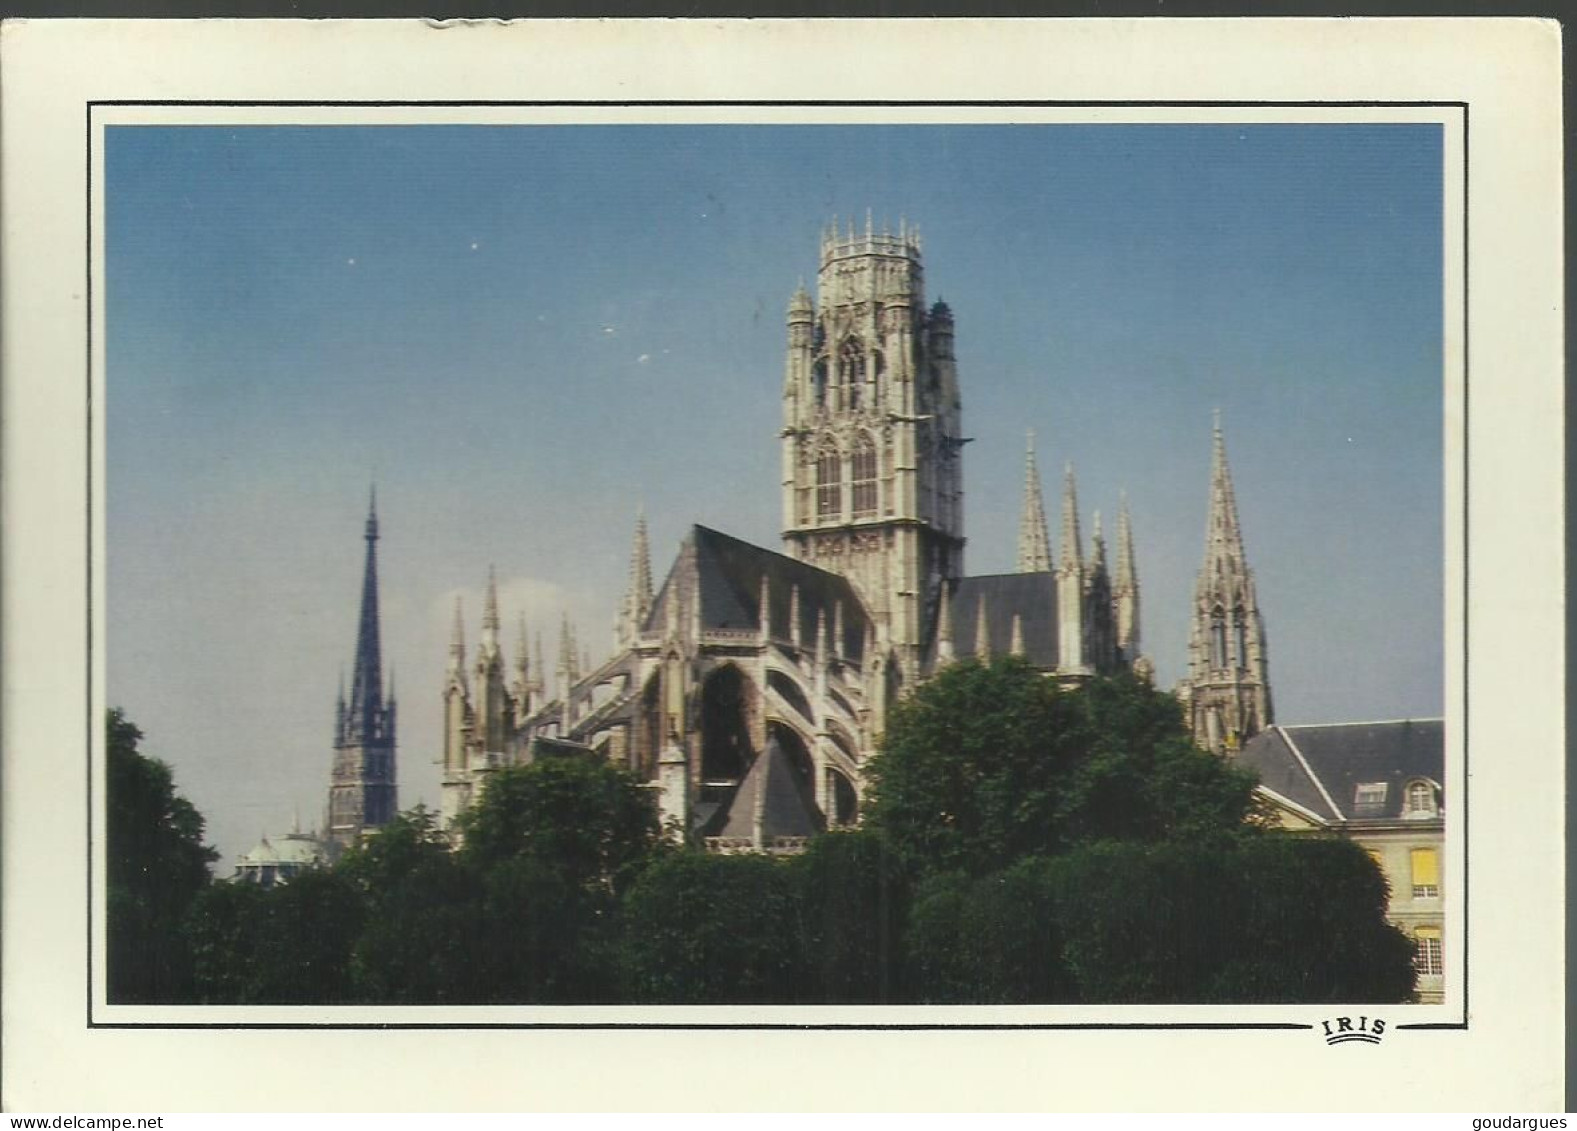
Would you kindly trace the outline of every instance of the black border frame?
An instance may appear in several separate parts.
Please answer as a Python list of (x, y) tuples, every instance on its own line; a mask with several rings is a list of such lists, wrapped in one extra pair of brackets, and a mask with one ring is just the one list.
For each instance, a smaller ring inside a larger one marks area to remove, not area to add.
[(95, 922), (94, 861), (94, 736), (103, 730), (94, 710), (95, 541), (94, 536), (94, 282), (94, 164), (95, 112), (98, 107), (228, 107), (469, 108), (712, 107), (803, 107), (887, 108), (942, 107), (1039, 109), (1073, 107), (1110, 108), (1454, 108), (1461, 111), (1462, 155), (1462, 527), (1462, 800), (1457, 804), (1463, 829), (1462, 908), (1462, 1020), (1391, 1025), (1396, 1031), (1465, 1031), (1469, 1029), (1469, 767), (1471, 496), (1470, 216), (1471, 212), (1470, 103), (1452, 100), (1002, 100), (987, 99), (799, 100), (309, 100), (102, 99), (85, 101), (86, 349), (86, 599), (87, 625), (86, 706), (88, 742), (86, 766), (86, 1028), (120, 1030), (669, 1030), (812, 1031), (1315, 1030), (1314, 1023), (1290, 1022), (846, 1023), (740, 1022), (251, 1022), (99, 1021), (94, 1019), (93, 943)]

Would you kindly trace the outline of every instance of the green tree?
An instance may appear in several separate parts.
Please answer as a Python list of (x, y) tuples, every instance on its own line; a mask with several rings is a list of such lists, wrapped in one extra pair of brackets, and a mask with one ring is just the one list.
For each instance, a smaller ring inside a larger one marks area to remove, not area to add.
[(107, 928), (108, 1000), (118, 1003), (165, 1003), (191, 1000), (193, 990), (191, 953), (183, 924), (194, 899), (210, 882), (209, 868), (219, 854), (203, 843), (204, 821), (198, 810), (177, 793), (169, 766), (140, 752), (142, 733), (117, 707), (107, 716)]
[(911, 983), (914, 1000), (938, 1004), (975, 1003), (1003, 1004), (1056, 1003), (1075, 1000), (1076, 992), (1062, 957), (1062, 933), (1053, 889), (1043, 878), (1044, 858), (1028, 858), (1001, 872), (973, 878), (959, 872), (935, 874), (927, 879), (918, 893), (910, 929)]
[(186, 932), (193, 952), (196, 998), (205, 1003), (252, 1004), (336, 1004), (354, 1001), (350, 961), (363, 921), (361, 897), (348, 878), (327, 868), (312, 868), (269, 890), (243, 882), (213, 884), (198, 896), (186, 921)]
[(908, 907), (908, 876), (882, 835), (866, 830), (832, 832), (812, 839), (805, 853), (790, 862), (800, 907), (801, 950), (808, 983), (805, 992), (810, 999), (831, 1004), (883, 1003), (899, 1000), (903, 967), (902, 938)]
[(1066, 935), (1064, 953), (1083, 1000), (1093, 1002), (1396, 1002), (1410, 999), (1414, 982), (1411, 944), (1385, 917), (1385, 883), (1361, 847), (1343, 839), (1268, 836), (1221, 844), (1097, 845), (1051, 863), (1047, 874)]
[(501, 769), (492, 774), (480, 798), (461, 819), (464, 860), (485, 870), (508, 859), (530, 858), (572, 885), (622, 891), (658, 847), (660, 830), (653, 798), (634, 776), (596, 757), (564, 757)]
[(1385, 888), (1371, 860), (1353, 843), (1337, 839), (1266, 836), (1163, 843), (1105, 841), (1076, 848), (1056, 857), (1028, 858), (1000, 872), (972, 878), (958, 872), (930, 877), (917, 896), (909, 932), (919, 1000), (941, 1002), (1122, 1004), (1395, 1002), (1409, 1000), (1413, 991), (1411, 948), (1405, 936), (1385, 920)]
[(720, 856), (685, 850), (660, 859), (641, 874), (625, 895), (623, 934), (629, 993), (638, 1001), (657, 1004), (782, 1004), (803, 1001), (805, 983), (799, 946), (798, 905), (793, 874), (785, 860), (755, 855)]
[(880, 754), (871, 764), (875, 788), (868, 819), (919, 872), (960, 870), (976, 875), (996, 871), (1023, 857), (1052, 854), (1105, 839), (1156, 841), (1241, 831), (1252, 804), (1253, 778), (1192, 746), (1175, 700), (1128, 675), (1093, 679), (1068, 691), (1019, 660), (1010, 658), (989, 665), (967, 662), (950, 665), (893, 710)]
[(185, 933), (193, 955), (195, 998), (203, 1004), (258, 1004), (267, 999), (262, 951), (267, 892), (253, 883), (213, 883), (197, 896), (186, 920)]
[(492, 1001), (487, 975), (480, 962), (484, 941), (479, 930), (483, 912), (483, 887), (479, 873), (458, 860), (432, 812), (419, 807), (397, 817), (364, 843), (346, 853), (335, 869), (361, 893), (365, 912), (364, 925), (354, 945), (350, 962), (353, 991), (359, 1000), (381, 1004), (456, 1004)]

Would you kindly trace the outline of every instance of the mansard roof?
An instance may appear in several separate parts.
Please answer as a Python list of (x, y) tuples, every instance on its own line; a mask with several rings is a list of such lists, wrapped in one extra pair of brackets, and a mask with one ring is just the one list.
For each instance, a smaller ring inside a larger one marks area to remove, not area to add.
[[(949, 601), (954, 657), (961, 659), (977, 656), (976, 636), (982, 599), (985, 603), (987, 634), (992, 658), (1011, 653), (1014, 614), (1019, 616), (1026, 660), (1037, 669), (1052, 670), (1058, 665), (1058, 625), (1056, 575), (1044, 571), (968, 577), (954, 580), (945, 586), (943, 599)], [(937, 662), (937, 618), (933, 618), (932, 637), (927, 650), (927, 668), (934, 668)]]
[[(1272, 727), (1249, 740), (1235, 760), (1258, 773), (1262, 786), (1328, 822), (1395, 820), (1403, 816), (1407, 783), (1425, 778), (1443, 792), (1444, 764), (1444, 725), (1441, 719)], [(1358, 803), (1358, 786), (1385, 783), (1384, 798)]]
[(823, 823), (807, 793), (807, 785), (800, 781), (776, 737), (770, 739), (764, 752), (754, 760), (745, 777), (726, 804), (725, 812), (713, 821), (719, 837), (755, 839), (758, 813), (761, 844), (766, 845), (776, 838), (809, 836), (823, 831)]
[(664, 582), (642, 629), (660, 633), (666, 622), (669, 606), (681, 584), (676, 577), (689, 573), (699, 597), (702, 630), (759, 631), (762, 580), (767, 579), (770, 598), (770, 636), (781, 639), (792, 639), (790, 620), (794, 589), (799, 591), (800, 638), (805, 648), (815, 645), (819, 616), (825, 614), (829, 646), (838, 621), (837, 608), (842, 607), (843, 638), (840, 654), (854, 662), (861, 662), (869, 616), (855, 589), (847, 578), (699, 525), (693, 526), (678, 559)]

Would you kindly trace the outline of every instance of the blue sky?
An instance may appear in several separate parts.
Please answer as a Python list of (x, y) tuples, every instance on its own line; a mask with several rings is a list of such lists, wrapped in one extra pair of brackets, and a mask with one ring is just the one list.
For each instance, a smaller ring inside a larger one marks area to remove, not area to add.
[(510, 650), (523, 611), (552, 659), (563, 611), (598, 659), (609, 651), (636, 507), (645, 505), (661, 574), (691, 522), (778, 545), (778, 439), (786, 302), (801, 278), (813, 286), (820, 230), (834, 218), (921, 225), (929, 294), (954, 308), (964, 411), (968, 571), (1012, 569), (1027, 427), (1035, 429), (1054, 530), (1062, 463), (1075, 462), (1087, 535), (1095, 508), (1111, 523), (1123, 488), (1134, 514), (1146, 644), (1164, 687), (1181, 675), (1193, 578), (1202, 557), (1213, 407), (1222, 409), (1247, 546), (1265, 616), (1278, 721), (1291, 723), (1436, 715), (1442, 710), (1441, 128), (1432, 125), (1242, 125), (109, 127), (106, 142), (108, 696), (148, 732), (147, 749), (169, 760), (228, 858), (299, 817), (316, 825), (326, 794), (336, 680), (352, 659), (368, 482), (378, 481), (385, 655), (399, 679), (402, 804), (436, 803), (439, 697), (453, 597), (465, 597), (472, 640), (488, 564), (499, 570)]

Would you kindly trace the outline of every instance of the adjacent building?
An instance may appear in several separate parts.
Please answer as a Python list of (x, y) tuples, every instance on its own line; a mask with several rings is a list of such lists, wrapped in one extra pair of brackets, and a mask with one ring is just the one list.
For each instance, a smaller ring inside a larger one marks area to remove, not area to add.
[(1352, 838), (1372, 855), (1390, 886), (1388, 917), (1416, 942), (1419, 1000), (1434, 1003), (1443, 1000), (1445, 935), (1444, 832), (1444, 726), (1440, 719), (1302, 726), (1273, 726), (1246, 743), (1235, 761), (1260, 775), (1259, 795), (1269, 803), (1280, 824), (1287, 829), (1335, 833)]

